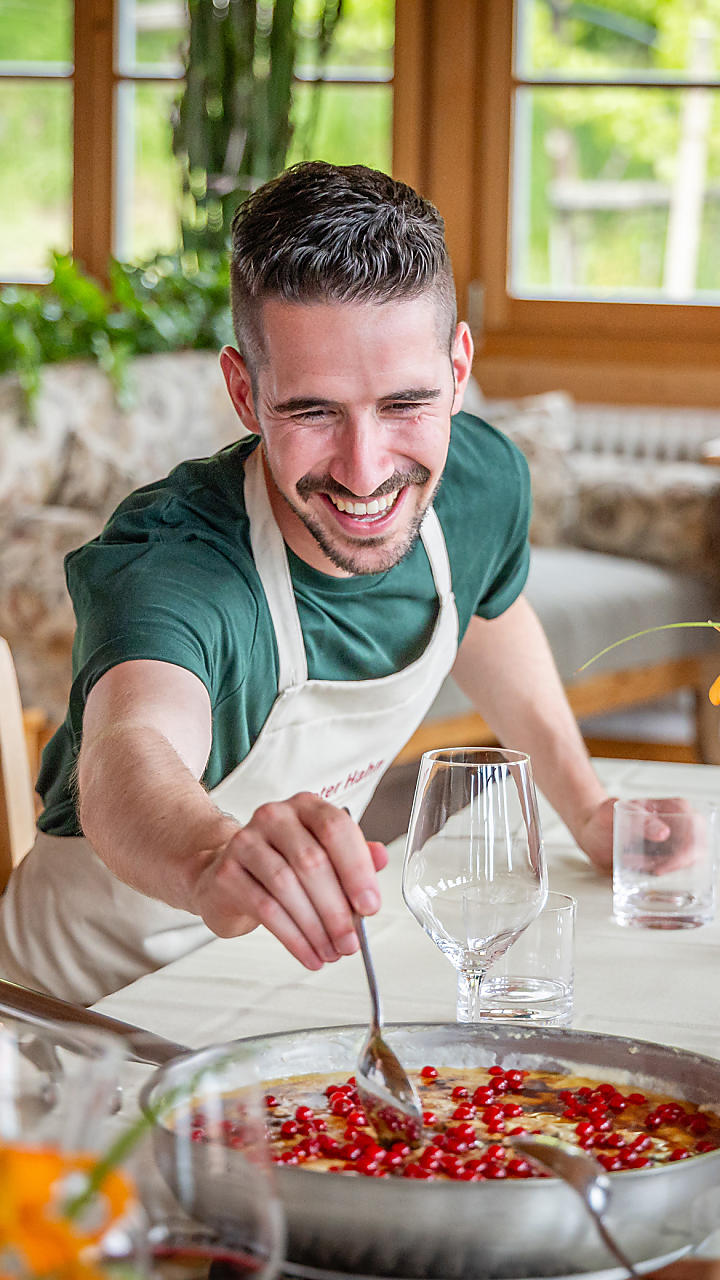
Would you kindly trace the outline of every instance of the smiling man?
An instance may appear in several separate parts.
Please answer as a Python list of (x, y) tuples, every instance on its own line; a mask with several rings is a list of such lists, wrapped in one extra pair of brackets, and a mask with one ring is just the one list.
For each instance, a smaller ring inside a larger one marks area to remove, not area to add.
[(290, 169), (240, 206), (233, 227), (231, 290), (237, 349), (225, 348), (220, 363), (245, 436), (212, 458), (187, 462), (122, 502), (99, 537), (67, 558), (67, 577), (78, 620), (72, 691), (66, 720), (45, 751), (38, 787), (44, 803), (36, 845), (12, 877), (1, 905), (0, 974), (86, 1004), (218, 935), (239, 936), (263, 924), (305, 967), (316, 969), (358, 949), (350, 912), (372, 914), (381, 906), (378, 876), (388, 857), (383, 845), (366, 842), (357, 823), (383, 774), (424, 716), (450, 669), (505, 744), (531, 752), (537, 781), (591, 859), (606, 869), (611, 857), (612, 806), (590, 766), (540, 627), (522, 595), (528, 564), (529, 481), (525, 460), (505, 436), (461, 411), (473, 355), (469, 329), (458, 320), (441, 215), (411, 189), (374, 170), (309, 163)]

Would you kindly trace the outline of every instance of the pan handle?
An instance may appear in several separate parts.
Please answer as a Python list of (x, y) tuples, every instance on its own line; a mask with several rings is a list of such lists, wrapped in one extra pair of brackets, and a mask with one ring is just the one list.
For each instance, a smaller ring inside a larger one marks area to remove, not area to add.
[(0, 1013), (27, 1015), (42, 1022), (65, 1022), (120, 1035), (124, 1038), (129, 1048), (132, 1060), (153, 1065), (163, 1065), (177, 1057), (191, 1051), (189, 1047), (171, 1041), (157, 1034), (72, 1003), (40, 993), (11, 982), (0, 980)]

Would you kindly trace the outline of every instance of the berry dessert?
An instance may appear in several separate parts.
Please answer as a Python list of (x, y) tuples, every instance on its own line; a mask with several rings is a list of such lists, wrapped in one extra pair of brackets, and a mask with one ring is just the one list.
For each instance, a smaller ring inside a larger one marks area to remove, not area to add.
[[(422, 1146), (414, 1151), (400, 1140), (386, 1147), (379, 1144), (360, 1103), (352, 1078), (310, 1075), (279, 1080), (268, 1086), (265, 1100), (273, 1158), (279, 1165), (304, 1167), (318, 1172), (427, 1180), (436, 1179), (470, 1182), (500, 1179), (523, 1179), (549, 1176), (513, 1148), (513, 1137), (526, 1133), (546, 1133), (590, 1151), (608, 1171), (632, 1170), (680, 1161), (720, 1148), (720, 1114), (690, 1102), (587, 1078), (495, 1066), (460, 1070), (427, 1065), (413, 1075), (423, 1105), (425, 1132)], [(242, 1143), (242, 1114), (230, 1097), (222, 1126), (229, 1145)], [(208, 1130), (200, 1112), (195, 1117), (194, 1140), (203, 1142)]]

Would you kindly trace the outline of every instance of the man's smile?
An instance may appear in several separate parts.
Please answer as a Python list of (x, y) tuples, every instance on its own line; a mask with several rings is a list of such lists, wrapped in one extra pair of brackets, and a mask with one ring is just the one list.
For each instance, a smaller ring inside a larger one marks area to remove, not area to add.
[(341, 498), (331, 494), (326, 495), (333, 504), (339, 511), (355, 516), (370, 517), (385, 513), (393, 506), (397, 499), (399, 491), (397, 490), (392, 493), (367, 500), (350, 500)]

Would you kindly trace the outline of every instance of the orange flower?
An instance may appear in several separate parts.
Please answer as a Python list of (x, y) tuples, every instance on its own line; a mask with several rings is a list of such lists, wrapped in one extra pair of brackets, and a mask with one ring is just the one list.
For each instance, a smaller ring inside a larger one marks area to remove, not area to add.
[(0, 1149), (0, 1277), (20, 1272), (32, 1277), (65, 1277), (69, 1280), (100, 1280), (101, 1272), (93, 1263), (95, 1248), (109, 1228), (133, 1208), (135, 1199), (131, 1184), (122, 1173), (111, 1171), (104, 1177), (99, 1191), (83, 1214), (74, 1220), (65, 1214), (65, 1205), (72, 1194), (78, 1177), (85, 1178), (97, 1163), (96, 1156), (40, 1148), (5, 1146)]
[[(711, 627), (720, 632), (720, 623), (709, 620), (705, 622), (692, 622), (665, 624), (645, 629), (616, 641), (602, 649), (580, 667), (575, 674), (579, 674), (595, 661), (609, 651), (626, 642), (657, 631), (687, 627)], [(711, 703), (716, 706), (720, 706), (720, 675), (713, 682), (708, 693)]]

